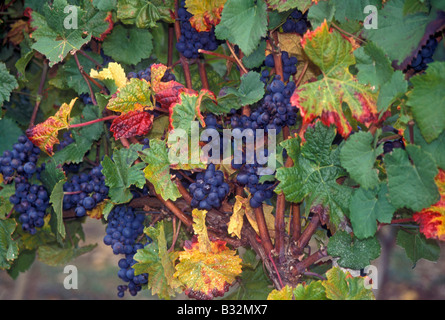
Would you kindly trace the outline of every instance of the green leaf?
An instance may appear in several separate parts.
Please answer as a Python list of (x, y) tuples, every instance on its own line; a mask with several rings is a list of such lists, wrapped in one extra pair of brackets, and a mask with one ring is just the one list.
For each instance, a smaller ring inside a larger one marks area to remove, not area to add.
[(298, 9), (303, 12), (304, 12), (312, 5), (312, 1), (310, 0), (289, 0), (285, 1), (281, 0), (268, 0), (267, 3), (269, 7), (280, 12), (288, 11), (289, 10), (294, 9)]
[(390, 201), (393, 206), (397, 208), (401, 208), (405, 207), (413, 210), (417, 212), (437, 202), (439, 198), (439, 193), (436, 185), (434, 179), (438, 172), (437, 167), (431, 155), (423, 150), (418, 146), (412, 145), (407, 145), (406, 150), (400, 149), (395, 149), (389, 154), (385, 154), (384, 161), (387, 170), (389, 191)]
[(148, 273), (148, 286), (152, 291), (152, 295), (157, 295), (162, 299), (168, 299), (173, 296), (178, 292), (180, 292), (179, 288), (181, 284), (173, 275), (175, 272), (175, 267), (174, 265), (177, 258), (177, 252), (168, 252), (167, 242), (166, 240), (164, 228), (164, 222), (156, 223), (156, 228), (152, 227), (148, 227), (144, 232), (153, 240), (153, 242), (138, 250), (133, 259), (138, 262), (132, 266), (135, 271), (135, 276), (144, 273)]
[(238, 98), (238, 102), (241, 106), (248, 105), (252, 104), (258, 101), (263, 97), (264, 93), (264, 84), (260, 79), (261, 75), (256, 72), (251, 71), (241, 77), (241, 83), (238, 89), (235, 89), (230, 87), (226, 89), (227, 94), (233, 94)]
[(0, 219), (4, 219), (10, 212), (13, 208), (14, 206), (9, 200), (10, 196), (11, 196), (16, 193), (15, 192), (15, 187), (13, 183), (11, 183), (6, 185), (2, 184), (0, 186), (1, 186), (0, 195)]
[(14, 76), (11, 75), (8, 71), (5, 64), (6, 63), (0, 62), (0, 106), (2, 106), (5, 101), (9, 101), (11, 92), (15, 89), (18, 88), (18, 84)]
[(407, 92), (408, 88), (408, 83), (405, 79), (405, 76), (403, 72), (397, 69), (392, 75), (390, 80), (381, 86), (377, 103), (378, 112), (381, 113), (385, 112), (395, 101), (403, 96)]
[[(434, 159), (438, 167), (445, 170), (445, 131), (442, 132), (437, 139), (430, 142), (432, 143), (427, 143), (421, 134), (420, 130), (417, 125), (413, 125), (413, 139), (415, 144), (421, 146), (422, 150), (428, 152)], [(405, 140), (410, 142), (409, 130), (405, 130)]]
[(117, 6), (117, 18), (125, 24), (135, 24), (139, 28), (153, 28), (158, 26), (157, 21), (162, 20), (171, 23), (175, 21), (171, 17), (170, 10), (174, 10), (174, 1), (170, 0), (167, 1), (157, 0), (150, 1), (146, 0), (119, 0)]
[(420, 12), (424, 13), (428, 13), (430, 9), (429, 6), (428, 2), (424, 0), (406, 0), (406, 1), (403, 8), (403, 13), (404, 15), (411, 14), (420, 13)]
[(351, 135), (341, 149), (340, 154), (341, 164), (350, 174), (351, 178), (358, 182), (362, 188), (367, 189), (373, 188), (377, 186), (379, 182), (378, 175), (378, 170), (374, 168), (376, 157), (383, 152), (383, 146), (376, 147), (376, 138), (370, 133), (361, 131)]
[[(338, 184), (336, 180), (341, 177), (345, 176), (346, 172), (340, 165), (339, 153), (339, 149), (332, 149), (332, 142), (335, 136), (335, 129), (332, 127), (326, 127), (321, 122), (317, 122), (314, 128), (308, 128), (305, 135), (306, 142), (301, 149), (299, 156), (294, 161), (294, 166), (289, 168), (284, 167), (277, 169), (276, 177), (280, 182), (276, 189), (277, 193), (284, 192), (286, 200), (297, 203), (306, 200), (306, 214), (308, 214), (313, 208), (320, 206), (323, 208), (323, 213), (329, 215), (330, 221), (330, 228), (334, 231), (340, 224), (345, 223), (352, 189), (343, 185)], [(289, 150), (288, 153), (294, 156), (298, 153), (294, 150)]]
[(377, 230), (377, 221), (384, 223), (391, 223), (392, 218), (395, 208), (389, 203), (387, 194), (388, 192), (386, 184), (381, 184), (380, 187), (370, 190), (366, 190), (362, 188), (356, 189), (351, 199), (349, 208), (350, 210), (350, 218), (354, 234), (357, 238), (362, 239), (373, 236)]
[(6, 271), (10, 275), (12, 279), (16, 280), (20, 273), (22, 272), (26, 272), (32, 265), (35, 260), (36, 254), (35, 250), (25, 250), (21, 251), (17, 259), (15, 259), (10, 269)]
[(387, 53), (390, 60), (401, 64), (406, 58), (410, 56), (417, 47), (424, 34), (427, 24), (436, 18), (436, 11), (432, 11), (430, 15), (419, 13), (404, 16), (403, 9), (406, 0), (391, 0), (386, 3), (382, 9), (378, 11), (378, 29), (365, 29), (363, 32), (364, 36), (368, 39), (374, 42)]
[(145, 184), (145, 179), (143, 171), (144, 163), (141, 162), (133, 165), (133, 164), (138, 157), (138, 152), (142, 151), (142, 145), (138, 144), (132, 144), (128, 149), (124, 148), (113, 151), (113, 159), (107, 156), (106, 155), (101, 163), (103, 167), (102, 172), (105, 177), (105, 183), (109, 188), (109, 194), (111, 201), (117, 204), (125, 203), (131, 200), (133, 196), (129, 189), (131, 185), (135, 185), (137, 187), (142, 189)]
[(142, 60), (150, 57), (153, 47), (151, 33), (147, 30), (135, 28), (127, 28), (121, 25), (116, 25), (110, 35), (108, 35), (103, 43), (103, 49), (105, 54), (110, 56), (115, 60), (130, 65), (135, 65)]
[(364, 286), (364, 279), (361, 277), (347, 277), (348, 273), (343, 272), (340, 268), (335, 267), (326, 272), (327, 280), (322, 282), (322, 283), (326, 290), (326, 294), (328, 299), (335, 300), (374, 300), (375, 298), (373, 293), (371, 289), (366, 289)]
[(0, 141), (0, 154), (4, 154), (2, 153), (7, 150), (12, 150), (13, 145), (17, 142), (18, 137), (23, 134), (23, 132), (16, 122), (11, 119), (7, 118), (2, 118), (4, 119), (0, 119), (0, 132), (3, 133), (8, 133), (2, 135)]
[(221, 16), (221, 21), (215, 28), (215, 34), (218, 39), (226, 39), (233, 44), (237, 44), (244, 54), (248, 56), (257, 48), (261, 38), (265, 36), (267, 31), (267, 6), (264, 0), (247, 0), (243, 1), (229, 0), (225, 4)]
[(60, 246), (56, 244), (50, 244), (48, 245), (40, 246), (37, 251), (38, 253), (38, 260), (50, 266), (64, 266), (76, 258), (86, 253), (90, 252), (97, 247), (97, 244), (91, 244), (81, 247), (71, 247), (65, 248)]
[(152, 98), (152, 91), (148, 82), (142, 79), (132, 78), (129, 83), (120, 89), (118, 91), (109, 101), (107, 108), (112, 111), (125, 113), (131, 111), (139, 109), (143, 106), (153, 107)]
[(326, 295), (326, 291), (323, 285), (322, 281), (312, 281), (311, 283), (307, 285), (299, 284), (293, 289), (293, 294), (294, 300), (325, 300), (327, 299)]
[(370, 264), (370, 261), (379, 257), (381, 248), (377, 238), (360, 239), (353, 237), (345, 231), (337, 231), (329, 240), (327, 248), (328, 254), (334, 257), (339, 257), (338, 265), (342, 267), (357, 270), (364, 268)]
[[(53, 157), (56, 164), (74, 163), (82, 163), (85, 155), (91, 148), (92, 144), (100, 138), (104, 131), (104, 127), (102, 123), (97, 123), (79, 128), (73, 128), (71, 131), (74, 142), (70, 144), (61, 150), (56, 152)], [(88, 105), (82, 110), (82, 115), (72, 118), (70, 124), (75, 124), (87, 122), (99, 118), (101, 113), (97, 107), (92, 105)]]
[(141, 157), (144, 162), (146, 162), (147, 166), (144, 170), (145, 178), (152, 183), (156, 191), (164, 200), (168, 199), (174, 201), (181, 197), (176, 184), (171, 181), (170, 172), (170, 165), (168, 151), (164, 141), (155, 139), (150, 141), (150, 148), (143, 150)]
[(262, 65), (265, 59), (265, 54), (266, 46), (267, 44), (265, 40), (261, 40), (258, 46), (250, 55), (242, 57), (242, 61), (243, 63), (246, 68), (251, 69), (259, 67)]
[(391, 65), (391, 62), (385, 54), (385, 52), (373, 42), (368, 42), (367, 44), (355, 50), (354, 55), (357, 61), (356, 67), (358, 68), (357, 79), (364, 84), (368, 84), (372, 86), (379, 87), (390, 80), (394, 71)]
[(66, 181), (66, 179), (58, 181), (54, 187), (51, 192), (50, 198), (50, 202), (54, 211), (55, 215), (51, 215), (51, 219), (55, 221), (56, 230), (56, 234), (62, 236), (60, 237), (65, 238), (66, 232), (63, 218), (63, 204), (64, 192), (63, 187)]
[(0, 219), (0, 269), (9, 269), (13, 262), (13, 260), (17, 259), (18, 255), (19, 247), (17, 242), (12, 239), (12, 235), (16, 228), (17, 224), (13, 219), (8, 219), (6, 220)]
[(77, 51), (85, 44), (90, 41), (92, 35), (84, 24), (80, 24), (84, 20), (85, 11), (77, 6), (71, 6), (71, 11), (63, 12), (68, 6), (67, 0), (55, 0), (52, 5), (45, 3), (43, 7), (43, 15), (33, 10), (32, 15), (31, 26), (38, 29), (32, 32), (33, 37), (36, 41), (31, 47), (45, 55), (49, 60), (50, 67), (62, 61), (71, 50)]
[(408, 95), (407, 105), (411, 107), (414, 118), (425, 140), (429, 143), (440, 135), (445, 128), (445, 100), (443, 92), (443, 84), (445, 81), (445, 62), (434, 62), (428, 65), (428, 68), (425, 73), (412, 77), (410, 80), (413, 86), (413, 90)]
[(117, 0), (93, 0), (92, 2), (93, 6), (99, 10), (104, 11), (111, 11), (115, 9), (116, 8)]
[(438, 261), (440, 254), (440, 248), (437, 242), (430, 239), (426, 239), (424, 235), (419, 232), (407, 231), (400, 229), (397, 235), (397, 245), (398, 245), (405, 249), (408, 258), (415, 264), (421, 259), (425, 259), (431, 261)]

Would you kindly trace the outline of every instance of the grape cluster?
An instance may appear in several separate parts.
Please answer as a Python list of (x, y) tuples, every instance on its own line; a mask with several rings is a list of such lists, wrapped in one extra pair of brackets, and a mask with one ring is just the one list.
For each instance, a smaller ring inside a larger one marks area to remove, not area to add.
[(192, 196), (191, 206), (203, 210), (210, 210), (213, 208), (219, 208), (224, 198), (226, 197), (230, 190), (229, 185), (224, 180), (224, 175), (222, 171), (216, 170), (214, 164), (210, 163), (205, 171), (197, 174), (196, 181), (189, 186), (189, 190)]
[(70, 181), (64, 184), (63, 189), (65, 193), (63, 201), (63, 209), (68, 210), (73, 208), (77, 217), (85, 217), (86, 211), (94, 209), (95, 207), (107, 197), (109, 189), (105, 184), (105, 177), (102, 173), (102, 166), (100, 165), (93, 168), (88, 174), (84, 172), (72, 176)]
[(11, 196), (9, 200), (14, 206), (14, 210), (20, 214), (19, 221), (21, 222), (23, 231), (28, 232), (31, 234), (36, 234), (36, 228), (41, 228), (44, 224), (44, 217), (47, 215), (46, 210), (49, 205), (49, 197), (47, 191), (43, 185), (32, 184), (28, 182), (27, 177), (19, 176), (14, 179), (15, 185), (15, 194)]
[(285, 33), (293, 33), (293, 32), (297, 33), (301, 35), (305, 33), (308, 29), (309, 25), (309, 23), (307, 19), (308, 11), (307, 11), (303, 14), (300, 10), (296, 9), (289, 15), (286, 21), (282, 26), (284, 34)]
[(413, 58), (409, 67), (413, 69), (414, 69), (415, 72), (419, 72), (424, 70), (426, 69), (428, 64), (434, 61), (432, 57), (433, 57), (435, 51), (438, 45), (436, 38), (432, 37), (427, 41), (426, 45), (422, 46), (421, 50), (418, 52), (417, 56)]
[(221, 41), (217, 40), (213, 28), (209, 31), (199, 32), (190, 25), (189, 19), (193, 16), (184, 7), (184, 1), (182, 1), (179, 9), (178, 10), (178, 18), (180, 22), (181, 36), (176, 44), (176, 48), (185, 58), (189, 59), (198, 58), (199, 54), (198, 50), (202, 49), (210, 51), (215, 51), (218, 47)]
[(40, 149), (34, 146), (32, 142), (28, 139), (26, 135), (21, 135), (13, 146), (12, 150), (6, 150), (0, 158), (0, 172), (7, 183), (14, 181), (15, 185), (15, 194), (11, 195), (9, 199), (10, 203), (14, 205), (14, 210), (19, 213), (19, 221), (21, 222), (23, 231), (35, 234), (36, 230), (44, 225), (44, 218), (46, 215), (46, 210), (49, 205), (49, 197), (44, 185), (32, 184), (29, 182), (35, 173), (38, 179), (40, 178), (39, 174), (44, 169), (44, 165), (38, 168), (37, 163), (40, 152)]
[(400, 148), (405, 149), (405, 145), (403, 139), (394, 139), (396, 140), (389, 141), (385, 141), (383, 145), (383, 148), (384, 154), (389, 153), (393, 151), (393, 149)]
[[(285, 82), (289, 80), (291, 75), (297, 74), (297, 69), (298, 59), (293, 56), (289, 56), (288, 52), (282, 50), (281, 54), (281, 58), (283, 69), (283, 79)], [(275, 64), (273, 54), (268, 54), (265, 59), (265, 67), (275, 68)], [(270, 75), (269, 71), (267, 69), (262, 71), (261, 76), (262, 81), (267, 84), (269, 79)]]
[(259, 129), (264, 129), (266, 130), (275, 129), (277, 134), (280, 132), (283, 126), (292, 126), (296, 124), (297, 112), (298, 109), (290, 104), (290, 98), (295, 88), (295, 84), (293, 81), (289, 81), (286, 85), (279, 79), (279, 76), (275, 76), (275, 78), (266, 88), (266, 93), (264, 97), (259, 103), (257, 108), (252, 112), (250, 116), (243, 115), (241, 116), (233, 115), (231, 118), (231, 124), (232, 128), (246, 129), (250, 128), (254, 130)]
[(4, 151), (2, 157), (0, 157), (0, 172), (3, 176), (4, 179), (12, 178), (16, 173), (21, 176), (28, 178), (30, 178), (34, 173), (38, 171), (37, 162), (40, 153), (40, 149), (34, 146), (32, 142), (24, 134), (18, 137), (18, 142), (13, 145), (13, 149), (10, 151), (8, 150)]
[[(134, 254), (140, 249), (144, 248), (143, 244), (137, 242), (138, 237), (143, 233), (145, 216), (141, 214), (135, 214), (134, 210), (130, 207), (121, 205), (114, 207), (108, 216), (108, 224), (106, 230), (106, 234), (103, 240), (105, 244), (111, 247), (115, 255), (124, 255), (125, 257), (120, 259), (118, 263), (119, 268), (118, 277), (128, 284), (124, 285), (118, 285), (118, 297), (123, 297), (127, 289), (133, 297), (142, 289), (142, 285), (148, 283), (148, 273), (135, 275), (132, 266), (137, 262), (134, 258)], [(147, 244), (152, 241), (147, 236)]]

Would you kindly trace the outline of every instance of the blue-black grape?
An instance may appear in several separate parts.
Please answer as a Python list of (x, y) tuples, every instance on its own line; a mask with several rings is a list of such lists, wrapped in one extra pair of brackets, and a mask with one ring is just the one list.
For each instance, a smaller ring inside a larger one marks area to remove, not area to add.
[(415, 72), (419, 72), (427, 69), (429, 63), (433, 62), (434, 61), (433, 56), (438, 45), (438, 41), (435, 37), (431, 37), (424, 46), (422, 46), (420, 51), (417, 54), (412, 60), (408, 68), (410, 69), (414, 69)]
[[(289, 52), (283, 51), (281, 53), (281, 58), (283, 70), (283, 77), (284, 82), (289, 80), (291, 75), (297, 74), (297, 69), (298, 59), (293, 56), (289, 56)], [(275, 68), (275, 64), (274, 59), (272, 54), (268, 54), (265, 59), (265, 67)], [(266, 85), (270, 77), (268, 69), (262, 71), (261, 79)]]
[(215, 51), (218, 47), (221, 42), (215, 37), (214, 28), (209, 31), (199, 32), (191, 26), (189, 21), (192, 16), (187, 10), (184, 6), (184, 1), (181, 1), (181, 5), (178, 11), (178, 17), (180, 24), (181, 36), (176, 44), (176, 48), (185, 58), (190, 59), (198, 58), (199, 54), (198, 50), (202, 49), (210, 51)]
[(221, 170), (216, 170), (214, 163), (210, 163), (206, 170), (197, 174), (195, 182), (190, 184), (189, 189), (190, 193), (192, 196), (191, 206), (203, 210), (210, 210), (213, 208), (218, 208), (221, 206), (222, 202), (230, 192), (230, 187), (224, 180), (224, 174)]
[(297, 33), (301, 35), (305, 33), (308, 29), (309, 27), (309, 23), (307, 19), (308, 11), (307, 11), (303, 14), (300, 10), (296, 9), (289, 15), (286, 21), (282, 26), (283, 32), (286, 33), (293, 33), (293, 32)]
[[(123, 297), (127, 289), (133, 297), (142, 289), (142, 285), (148, 283), (148, 273), (135, 275), (132, 267), (136, 262), (134, 255), (138, 250), (144, 248), (144, 245), (136, 241), (143, 232), (145, 216), (142, 214), (136, 214), (131, 207), (121, 205), (113, 208), (107, 219), (108, 222), (106, 230), (106, 234), (103, 240), (106, 245), (111, 247), (115, 255), (125, 255), (119, 260), (118, 265), (119, 266), (118, 277), (123, 280), (126, 284), (117, 286), (119, 297)], [(147, 241), (146, 245), (152, 241), (147, 237)]]

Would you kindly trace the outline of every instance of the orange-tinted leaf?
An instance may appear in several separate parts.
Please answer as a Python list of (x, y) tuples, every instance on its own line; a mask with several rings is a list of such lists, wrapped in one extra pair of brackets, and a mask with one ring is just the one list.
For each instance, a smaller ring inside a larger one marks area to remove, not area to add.
[(26, 134), (31, 141), (43, 151), (49, 155), (53, 155), (53, 148), (55, 144), (60, 143), (57, 137), (59, 130), (69, 128), (69, 123), (68, 119), (75, 102), (77, 98), (70, 100), (72, 101), (68, 104), (64, 102), (55, 115), (50, 117), (42, 123), (30, 128), (26, 131)]
[(145, 108), (153, 109), (152, 97), (150, 88), (150, 84), (144, 79), (132, 78), (129, 82), (120, 88), (112, 98), (108, 101), (107, 109), (117, 112), (126, 113), (132, 111), (141, 111)]
[(113, 132), (114, 138), (117, 140), (121, 138), (128, 138), (139, 135), (144, 135), (148, 133), (152, 127), (153, 121), (154, 116), (147, 112), (137, 110), (131, 111), (121, 115), (112, 122), (110, 129), (110, 131)]
[(438, 187), (440, 195), (440, 200), (436, 203), (428, 208), (423, 209), (422, 211), (418, 212), (413, 215), (414, 220), (420, 225), (420, 231), (428, 238), (436, 239), (440, 240), (445, 241), (445, 171), (441, 169), (440, 170), (435, 179), (436, 184)]
[(298, 107), (303, 118), (303, 126), (310, 124), (315, 118), (320, 117), (321, 121), (327, 126), (334, 124), (342, 136), (347, 137), (351, 131), (350, 120), (343, 110), (342, 104), (346, 103), (353, 118), (366, 125), (377, 122), (379, 118), (377, 107), (377, 93), (372, 92), (371, 88), (358, 82), (356, 78), (349, 72), (349, 67), (355, 63), (355, 58), (353, 52), (353, 45), (338, 32), (329, 29), (326, 20), (322, 25), (313, 31), (307, 32), (301, 41), (302, 46), (306, 54), (313, 63), (319, 67), (324, 76), (319, 80), (301, 85), (295, 90), (291, 98), (291, 102), (294, 106)]
[(151, 83), (152, 89), (155, 94), (156, 101), (160, 103), (163, 108), (168, 108), (174, 103), (178, 101), (178, 97), (184, 88), (182, 84), (177, 82), (173, 80), (166, 82), (161, 81), (167, 69), (167, 66), (160, 64), (153, 64), (151, 67)]
[(194, 16), (190, 20), (191, 25), (199, 32), (207, 31), (211, 30), (212, 26), (216, 26), (220, 22), (221, 18), (221, 14), (225, 4), (226, 0), (185, 0), (185, 6), (190, 13)]
[(207, 229), (205, 225), (205, 219), (207, 211), (194, 209), (193, 212), (193, 218), (194, 222), (193, 227), (194, 231), (197, 235), (192, 242), (187, 244), (182, 252), (179, 252), (179, 258), (180, 262), (176, 265), (176, 271), (174, 275), (186, 286), (186, 292), (192, 291), (197, 294), (206, 298), (212, 298), (219, 295), (223, 295), (229, 285), (233, 283), (236, 277), (242, 272), (241, 265), (242, 259), (236, 255), (236, 250), (231, 250), (226, 246), (226, 242), (219, 240), (212, 241), (208, 238)]

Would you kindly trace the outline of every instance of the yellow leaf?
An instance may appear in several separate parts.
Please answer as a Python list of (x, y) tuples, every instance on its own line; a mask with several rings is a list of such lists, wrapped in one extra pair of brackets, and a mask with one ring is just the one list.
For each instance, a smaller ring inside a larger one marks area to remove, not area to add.
[(207, 231), (207, 229), (205, 225), (205, 220), (207, 211), (205, 210), (201, 210), (195, 209), (192, 211), (193, 223), (193, 227), (194, 233), (198, 236), (199, 250), (203, 253), (207, 253), (211, 251), (211, 246)]
[(186, 10), (194, 16), (189, 19), (191, 24), (197, 31), (201, 32), (206, 31), (210, 31), (212, 27), (218, 25), (221, 19), (221, 14), (225, 4), (226, 0), (186, 0), (185, 3)]
[(267, 300), (293, 300), (293, 294), (292, 289), (290, 286), (286, 285), (281, 290), (277, 290), (275, 289), (270, 292), (267, 298)]
[(235, 203), (233, 207), (233, 212), (230, 218), (230, 220), (228, 224), (228, 233), (231, 235), (235, 235), (239, 238), (241, 238), (241, 231), (243, 224), (243, 218), (246, 212), (246, 210), (252, 210), (252, 209), (249, 204), (249, 200), (238, 195), (235, 196), (236, 200)]
[(115, 62), (110, 62), (112, 63), (109, 63), (107, 68), (105, 68), (99, 72), (93, 69), (91, 69), (90, 73), (90, 77), (101, 80), (109, 79), (114, 80), (115, 83), (118, 88), (121, 88), (127, 84), (127, 78), (125, 72), (123, 68), (120, 64)]
[(94, 209), (90, 210), (89, 210), (85, 213), (91, 218), (97, 219), (99, 220), (102, 218), (103, 214), (103, 210), (106, 204), (106, 202), (104, 201), (97, 205)]
[(216, 295), (222, 296), (228, 288), (228, 285), (232, 284), (237, 276), (242, 272), (241, 258), (235, 254), (237, 252), (226, 247), (226, 242), (219, 240), (211, 241), (211, 252), (204, 253), (199, 250), (199, 245), (196, 241), (190, 247), (179, 253), (179, 262), (176, 266), (176, 271), (174, 275), (186, 286), (186, 290), (191, 290), (202, 293), (211, 299)]

